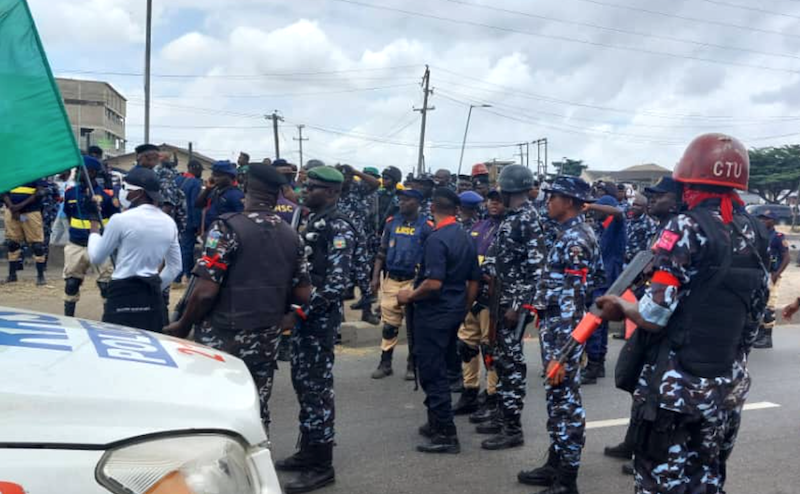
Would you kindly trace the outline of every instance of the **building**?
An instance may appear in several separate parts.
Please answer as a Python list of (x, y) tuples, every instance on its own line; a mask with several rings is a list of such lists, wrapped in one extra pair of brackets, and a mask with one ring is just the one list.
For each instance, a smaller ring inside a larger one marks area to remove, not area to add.
[(518, 161), (506, 161), (493, 159), (492, 161), (487, 161), (483, 163), (487, 168), (489, 172), (490, 182), (492, 183), (496, 183), (498, 176), (499, 178), (500, 173), (505, 166), (513, 164), (518, 164)]
[[(187, 149), (164, 143), (158, 146), (161, 152), (170, 160), (177, 158), (178, 164), (177, 171), (182, 172), (187, 171), (187, 166), (190, 159), (190, 151)], [(106, 159), (111, 168), (126, 172), (132, 168), (136, 163), (136, 152), (131, 152)], [(213, 164), (216, 160), (201, 154), (193, 151), (191, 154), (191, 159), (196, 159), (202, 164), (204, 169), (210, 170)]]
[(633, 184), (641, 191), (644, 187), (652, 185), (662, 177), (672, 175), (672, 171), (656, 164), (644, 164), (632, 166), (618, 171), (606, 171), (585, 169), (581, 175), (582, 179), (591, 184), (599, 180), (605, 180), (617, 183)]
[(102, 148), (107, 155), (112, 157), (124, 154), (126, 142), (125, 135), (126, 106), (127, 100), (107, 82), (59, 78), (55, 78), (66, 108), (67, 114), (75, 137), (81, 149), (85, 151), (89, 145), (96, 145)]

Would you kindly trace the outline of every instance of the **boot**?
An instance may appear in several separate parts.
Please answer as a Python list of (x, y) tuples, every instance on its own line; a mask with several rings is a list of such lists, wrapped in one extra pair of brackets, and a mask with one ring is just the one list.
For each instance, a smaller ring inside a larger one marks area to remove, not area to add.
[(769, 349), (773, 347), (772, 338), (772, 328), (766, 328), (762, 327), (762, 329), (759, 333), (759, 335), (753, 345), (753, 348), (760, 349)]
[(367, 305), (362, 309), (362, 313), (361, 320), (368, 323), (372, 325), (378, 325), (380, 322), (380, 318), (375, 315), (371, 310), (371, 306)]
[(42, 286), (47, 284), (45, 276), (46, 264), (41, 262), (40, 263), (36, 263), (37, 273), (36, 286)]
[(431, 439), (437, 434), (430, 422), (427, 422), (418, 428), (418, 433), (422, 436), (426, 438)]
[(308, 445), (311, 462), (307, 469), (303, 470), (300, 476), (284, 485), (284, 492), (288, 494), (299, 494), (316, 490), (332, 483), (335, 481), (335, 473), (332, 463), (332, 458), (333, 442)]
[(551, 486), (544, 490), (539, 492), (538, 494), (579, 494), (577, 487), (577, 478), (578, 472), (577, 468), (568, 468), (563, 466), (558, 468), (558, 472), (556, 480)]
[(484, 423), (490, 420), (495, 412), (497, 405), (497, 394), (487, 395), (484, 404), (475, 412), (470, 415), (469, 420), (470, 423), (479, 424)]
[(16, 273), (18, 269), (18, 263), (13, 261), (9, 261), (8, 265), (8, 269), (9, 273), (5, 281), (7, 283), (12, 283), (18, 281), (17, 275)]
[(280, 337), (277, 354), (277, 361), (290, 362), (291, 360), (291, 350), (290, 335), (282, 334)]
[(375, 371), (371, 375), (371, 379), (381, 379), (389, 376), (393, 374), (392, 365), (392, 361), (393, 349), (386, 351), (382, 351), (381, 355), (381, 359), (379, 365)]
[(542, 466), (528, 471), (522, 471), (518, 473), (518, 481), (523, 484), (529, 485), (549, 487), (556, 481), (559, 463), (558, 456), (552, 445), (549, 449), (546, 463)]
[(349, 287), (345, 292), (344, 296), (344, 300), (351, 300), (355, 299), (354, 287)]
[(589, 360), (585, 368), (581, 374), (581, 385), (591, 385), (596, 384), (600, 373), (600, 365), (598, 361)]
[(275, 469), (279, 471), (302, 471), (308, 468), (312, 462), (311, 454), (306, 436), (301, 434), (299, 445), (299, 450), (292, 455), (283, 460), (279, 460), (274, 463)]
[(73, 302), (65, 301), (64, 304), (64, 314), (65, 316), (74, 317), (75, 315), (76, 306), (77, 302)]
[(416, 378), (415, 370), (411, 359), (408, 359), (406, 372), (404, 376), (404, 380), (407, 381), (414, 381)]
[(488, 439), (484, 440), (481, 444), (481, 448), (488, 450), (502, 450), (524, 445), (524, 438), (519, 417), (511, 419), (504, 419), (502, 429), (500, 433)]
[(362, 310), (367, 307), (370, 307), (373, 302), (374, 304), (374, 297), (369, 297), (369, 298), (362, 296), (357, 302), (350, 305), (350, 309), (355, 310)]
[(460, 396), (459, 400), (453, 408), (453, 415), (466, 415), (475, 412), (478, 408), (478, 388), (465, 388), (464, 392)]
[(499, 402), (496, 402), (495, 406), (492, 411), (490, 418), (477, 426), (475, 431), (480, 434), (497, 434), (501, 433), (503, 425), (503, 421), (499, 406)]
[(624, 441), (616, 446), (609, 447), (605, 447), (604, 451), (604, 455), (614, 458), (629, 460), (633, 458), (633, 451)]
[(635, 471), (634, 469), (633, 462), (631, 461), (624, 464), (623, 464), (621, 469), (623, 474), (626, 475), (631, 475), (631, 476), (635, 475)]
[(444, 454), (456, 454), (460, 453), (460, 445), (454, 424), (440, 428), (436, 432), (430, 439), (430, 443), (422, 444), (417, 446), (417, 451), (425, 453)]

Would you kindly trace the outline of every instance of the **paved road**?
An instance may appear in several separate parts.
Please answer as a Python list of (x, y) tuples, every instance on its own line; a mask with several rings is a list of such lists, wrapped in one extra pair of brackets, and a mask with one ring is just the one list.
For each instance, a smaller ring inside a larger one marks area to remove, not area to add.
[[(478, 447), (483, 436), (475, 434), (465, 418), (456, 419), (462, 446), (461, 455), (434, 456), (417, 453), (414, 446), (421, 440), (415, 429), (424, 421), (423, 394), (397, 374), (381, 381), (370, 380), (369, 375), (377, 363), (379, 349), (346, 349), (338, 353), (335, 370), (337, 398), (337, 446), (335, 450), (336, 484), (320, 492), (332, 494), (423, 493), (529, 493), (537, 490), (516, 483), (516, 474), (520, 468), (538, 465), (544, 458), (548, 444), (545, 432), (546, 415), (543, 389), (539, 378), (540, 366), (535, 350), (536, 340), (525, 344), (529, 360), (529, 382), (524, 419), (526, 442), (524, 447), (502, 452), (487, 452)], [(776, 329), (776, 349), (754, 351), (750, 365), (754, 381), (748, 404), (774, 403), (781, 406), (747, 411), (736, 450), (730, 463), (728, 494), (787, 494), (800, 492), (800, 384), (800, 326), (782, 326)], [(599, 422), (628, 417), (629, 397), (614, 388), (611, 374), (598, 385), (584, 387), (583, 394), (588, 422), (601, 426), (588, 430), (579, 482), (581, 494), (615, 494), (633, 491), (632, 478), (620, 475), (621, 462), (602, 456), (603, 447), (621, 441), (626, 427)], [(272, 435), (275, 456), (282, 457), (293, 452), (297, 436), (296, 418), (297, 408), (286, 365), (280, 369), (272, 402), (273, 416)], [(405, 360), (405, 348), (398, 348), (394, 371), (399, 372)], [(611, 351), (618, 351), (621, 342), (613, 341)]]

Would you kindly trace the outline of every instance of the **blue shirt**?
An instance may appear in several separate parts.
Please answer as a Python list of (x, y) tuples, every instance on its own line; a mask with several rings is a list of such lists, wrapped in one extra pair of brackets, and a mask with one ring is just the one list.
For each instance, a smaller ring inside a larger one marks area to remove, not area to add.
[(478, 281), (481, 277), (475, 246), (469, 235), (458, 225), (454, 217), (440, 223), (429, 236), (425, 244), (423, 258), (415, 286), (419, 286), (425, 279), (442, 280), (442, 287), (438, 295), (415, 303), (415, 318), (431, 321), (443, 317), (464, 316), (466, 309), (466, 285), (468, 281)]
[(773, 229), (770, 232), (769, 247), (768, 251), (770, 256), (769, 269), (771, 273), (776, 273), (782, 264), (784, 257), (788, 252), (788, 245), (783, 234)]
[(205, 228), (208, 229), (211, 224), (218, 219), (219, 216), (227, 213), (242, 212), (244, 208), (244, 193), (238, 187), (232, 186), (222, 191), (214, 191), (209, 201), (210, 204), (206, 212), (205, 221)]
[(195, 231), (200, 229), (202, 218), (202, 209), (195, 207), (195, 202), (201, 191), (202, 185), (202, 181), (198, 178), (191, 174), (186, 173), (175, 178), (175, 182), (184, 193), (186, 200), (187, 221), (186, 226), (190, 231)]
[[(64, 213), (69, 220), (69, 242), (87, 247), (90, 231), (90, 220), (97, 220), (96, 208), (91, 195), (88, 194), (84, 185), (70, 187), (66, 190), (64, 196)], [(119, 202), (113, 195), (113, 191), (107, 191), (98, 185), (94, 185), (94, 194), (103, 197), (101, 212), (104, 224), (107, 224), (110, 217), (120, 211)]]
[[(619, 275), (622, 272), (626, 247), (626, 223), (624, 217), (620, 218), (609, 216), (601, 225), (599, 244), (602, 258), (605, 275), (605, 286), (609, 286)], [(604, 202), (607, 201), (615, 207), (619, 207), (618, 202), (610, 196), (604, 196)], [(613, 204), (609, 201), (609, 199), (613, 200)]]

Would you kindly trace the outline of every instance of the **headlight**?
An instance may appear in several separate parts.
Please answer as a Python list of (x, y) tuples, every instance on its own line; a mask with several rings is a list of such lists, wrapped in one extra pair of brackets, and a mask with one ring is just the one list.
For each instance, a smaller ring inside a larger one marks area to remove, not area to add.
[(117, 494), (254, 494), (258, 492), (255, 487), (255, 481), (251, 473), (245, 446), (234, 438), (224, 435), (210, 433), (167, 437), (121, 446), (106, 453), (97, 467), (97, 479), (104, 487)]

